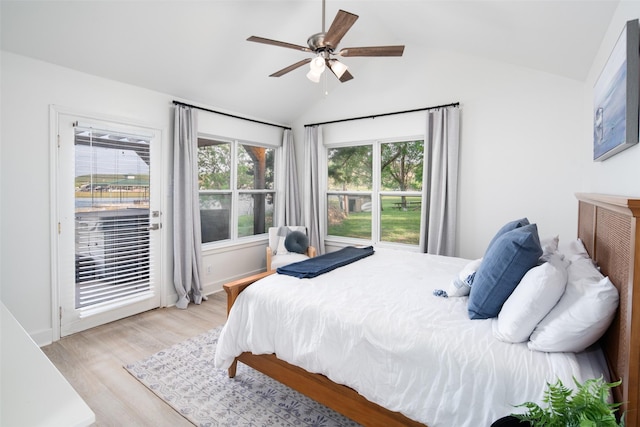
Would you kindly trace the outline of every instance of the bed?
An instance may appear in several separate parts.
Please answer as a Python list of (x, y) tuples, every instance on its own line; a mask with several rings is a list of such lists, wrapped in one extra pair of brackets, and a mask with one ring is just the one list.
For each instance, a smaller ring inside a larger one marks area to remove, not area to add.
[[(591, 257), (619, 291), (620, 303), (615, 317), (600, 343), (578, 353), (548, 353), (528, 350), (525, 344), (508, 344), (489, 338), (496, 319), (476, 320), (463, 319), (467, 309), (466, 298), (439, 298), (433, 295), (434, 286), (439, 286), (467, 264), (470, 260), (378, 250), (375, 255), (303, 283), (298, 279), (268, 272), (226, 284), (229, 318), (221, 335), (216, 356), (216, 365), (228, 368), (233, 378), (238, 360), (332, 408), (363, 425), (371, 426), (410, 425), (486, 425), (514, 410), (513, 405), (529, 400), (540, 400), (545, 381), (553, 381), (549, 373), (570, 385), (572, 376), (582, 380), (604, 373), (609, 378), (624, 381), (614, 392), (615, 401), (622, 402), (628, 426), (637, 425), (640, 338), (638, 314), (631, 309), (640, 295), (632, 291), (640, 285), (636, 271), (640, 266), (637, 219), (640, 214), (640, 199), (578, 193), (578, 236)], [(399, 257), (419, 257), (435, 262), (436, 271), (427, 275), (417, 266), (393, 272), (393, 278), (379, 283), (373, 277), (384, 277), (394, 264), (398, 265)], [(387, 301), (406, 299), (410, 307), (407, 313), (389, 311)], [(411, 347), (427, 336), (443, 344), (436, 352), (428, 347)], [(430, 370), (417, 366), (404, 373), (406, 358), (438, 367)], [(304, 320), (320, 307), (323, 320)], [(342, 342), (332, 342), (336, 334), (348, 338), (348, 352)], [(479, 341), (473, 352), (466, 351), (466, 343)], [(519, 360), (511, 371), (505, 371), (510, 359)], [(515, 384), (506, 384), (505, 377), (514, 377)], [(282, 295), (289, 295), (283, 304), (276, 301)], [(301, 310), (296, 315), (289, 312), (294, 306)], [(302, 342), (301, 336), (312, 337), (311, 342)], [(356, 283), (368, 283), (364, 292)], [(365, 314), (356, 303), (369, 307)], [(259, 314), (260, 305), (266, 308), (266, 314)], [(423, 302), (429, 306), (425, 311), (419, 309)], [(379, 340), (381, 345), (369, 346)]]

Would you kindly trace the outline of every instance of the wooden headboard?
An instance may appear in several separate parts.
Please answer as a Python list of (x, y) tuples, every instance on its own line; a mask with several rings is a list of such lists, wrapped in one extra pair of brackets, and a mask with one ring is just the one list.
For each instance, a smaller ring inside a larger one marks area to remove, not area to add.
[(602, 339), (602, 346), (608, 361), (612, 381), (622, 379), (622, 385), (614, 390), (615, 402), (622, 402), (621, 413), (626, 413), (626, 426), (637, 426), (640, 422), (638, 411), (640, 400), (639, 388), (640, 384), (640, 205), (640, 198), (636, 199), (618, 196), (584, 193), (575, 194), (579, 202), (578, 219), (578, 236), (583, 242), (592, 259), (596, 262), (604, 275), (609, 277), (620, 293), (620, 305), (616, 316), (610, 328)]

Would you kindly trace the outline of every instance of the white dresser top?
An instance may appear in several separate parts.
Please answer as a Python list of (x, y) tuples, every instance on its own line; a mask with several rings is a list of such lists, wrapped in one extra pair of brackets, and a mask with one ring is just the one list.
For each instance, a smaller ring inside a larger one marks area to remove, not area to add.
[(0, 381), (1, 385), (0, 398), (0, 425), (4, 427), (32, 427), (41, 426), (62, 427), (87, 426), (95, 422), (95, 414), (35, 343), (4, 305), (0, 301)]

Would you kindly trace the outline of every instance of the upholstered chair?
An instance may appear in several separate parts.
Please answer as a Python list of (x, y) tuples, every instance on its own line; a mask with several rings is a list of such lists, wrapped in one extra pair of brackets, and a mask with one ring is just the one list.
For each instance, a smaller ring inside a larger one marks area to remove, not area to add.
[(310, 258), (316, 256), (316, 250), (312, 245), (310, 247), (306, 227), (302, 226), (284, 226), (282, 227), (269, 227), (269, 243), (266, 249), (266, 265), (267, 271), (274, 270), (279, 267)]

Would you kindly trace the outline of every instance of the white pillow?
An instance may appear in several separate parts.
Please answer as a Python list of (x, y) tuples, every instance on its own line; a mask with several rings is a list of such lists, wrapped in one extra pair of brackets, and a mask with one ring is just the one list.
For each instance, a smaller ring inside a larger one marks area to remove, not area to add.
[(574, 240), (570, 241), (566, 247), (562, 248), (562, 252), (564, 253), (567, 260), (571, 262), (575, 260), (582, 259), (590, 259), (590, 257), (586, 250), (582, 241), (579, 238)]
[(518, 343), (527, 341), (536, 326), (550, 311), (559, 301), (565, 290), (568, 276), (567, 269), (569, 262), (563, 261), (560, 254), (554, 254), (549, 256), (549, 261), (530, 269), (524, 276), (513, 292), (505, 302), (497, 318), (493, 323), (493, 335), (498, 339), (505, 342)]
[(472, 281), (472, 276), (481, 264), (482, 258), (470, 262), (461, 270), (456, 278), (453, 279), (446, 293), (448, 297), (460, 297), (469, 295)]
[(540, 240), (541, 247), (543, 251), (543, 255), (540, 257), (544, 261), (548, 261), (549, 257), (556, 253), (558, 250), (559, 240), (559, 236), (556, 236), (544, 238)]
[(618, 292), (608, 278), (603, 276), (596, 268), (590, 259), (578, 258), (569, 265), (568, 272), (568, 281), (566, 290), (558, 303), (536, 327), (531, 336), (528, 345), (529, 349), (548, 352), (578, 352), (585, 349), (597, 341), (606, 331), (615, 315), (619, 300)]

